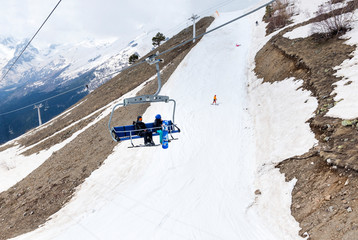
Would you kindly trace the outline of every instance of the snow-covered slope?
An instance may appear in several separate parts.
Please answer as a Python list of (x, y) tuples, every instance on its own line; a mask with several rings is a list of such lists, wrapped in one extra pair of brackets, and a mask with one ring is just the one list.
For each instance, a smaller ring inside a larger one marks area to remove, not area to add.
[[(253, 24), (265, 14), (263, 10), (205, 36), (181, 63), (160, 93), (169, 96), (177, 101), (176, 120), (182, 131), (178, 136), (179, 140), (170, 143), (169, 149), (153, 148), (128, 149), (128, 141), (118, 144), (102, 166), (83, 183), (69, 203), (52, 217), (45, 225), (34, 231), (14, 239), (209, 239), (273, 239), (303, 239), (298, 236), (299, 226), (290, 214), (291, 192), (295, 181), (287, 182), (275, 167), (277, 163), (288, 157), (304, 153), (317, 142), (306, 121), (317, 107), (317, 102), (308, 91), (302, 91), (300, 79), (289, 79), (271, 84), (262, 82), (253, 72), (255, 54), (266, 42), (264, 23)], [(331, 114), (355, 113), (355, 106), (349, 97), (355, 92), (356, 80), (351, 72), (356, 72), (356, 54), (340, 66), (337, 74), (345, 76), (336, 90), (339, 96), (346, 99), (331, 109)], [(15, 155), (15, 147), (8, 149), (7, 154), (15, 166), (10, 170), (2, 170), (0, 176), (8, 181), (0, 184), (9, 186), (24, 177), (26, 173), (41, 163), (29, 157), (24, 159)], [(151, 121), (158, 112), (165, 118), (171, 118), (171, 105), (157, 103), (149, 107), (143, 117), (145, 121)], [(215, 21), (212, 28), (238, 16), (240, 12), (221, 14)], [(56, 149), (70, 143), (70, 139), (66, 142), (35, 156), (43, 162)], [(309, 0), (299, 0), (298, 4), (313, 12), (314, 8)], [(210, 104), (215, 93), (218, 98), (218, 106)], [(350, 88), (343, 84), (347, 80), (353, 81)], [(306, 13), (302, 12), (295, 17), (302, 20)], [(108, 115), (111, 109), (107, 108), (101, 117)], [(0, 166), (10, 166), (5, 161), (0, 162)], [(352, 37), (350, 43), (356, 43), (356, 38)], [(96, 124), (97, 119), (90, 124)]]
[[(298, 224), (290, 214), (290, 193), (294, 182), (286, 183), (283, 176), (274, 167), (274, 163), (292, 154), (304, 153), (316, 140), (305, 122), (311, 115), (316, 106), (315, 100), (309, 97), (309, 92), (296, 90), (302, 83), (289, 79), (275, 85), (264, 84), (251, 73), (254, 63), (253, 57), (260, 43), (265, 42), (263, 27), (255, 27), (255, 21), (265, 12), (260, 12), (241, 20), (204, 37), (182, 62), (162, 90), (161, 94), (169, 96), (177, 101), (176, 121), (182, 129), (178, 141), (171, 142), (168, 150), (157, 148), (128, 149), (129, 142), (124, 142), (118, 145), (102, 167), (93, 173), (80, 188), (70, 202), (43, 226), (33, 232), (17, 237), (17, 239), (218, 239), (301, 239), (297, 234), (299, 230)], [(260, 126), (261, 121), (268, 121), (271, 131), (277, 136), (282, 135), (284, 119), (279, 117), (289, 104), (293, 104), (287, 114), (296, 116), (298, 111), (301, 118), (290, 118), (290, 125), (296, 126), (290, 131), (286, 131), (287, 142), (283, 145), (276, 141), (272, 142), (268, 130)], [(156, 113), (161, 113), (164, 118), (170, 118), (172, 110), (170, 106), (163, 104), (153, 104), (143, 116), (145, 121), (150, 121)], [(221, 15), (215, 21), (212, 28), (221, 24), (241, 14), (240, 11)], [(285, 94), (277, 94), (270, 98), (267, 93), (284, 90)], [(210, 104), (215, 93), (218, 98), (218, 106)], [(298, 132), (304, 141), (294, 142)], [(300, 107), (307, 98), (309, 102), (304, 108)], [(254, 195), (256, 190), (260, 190), (261, 194)]]

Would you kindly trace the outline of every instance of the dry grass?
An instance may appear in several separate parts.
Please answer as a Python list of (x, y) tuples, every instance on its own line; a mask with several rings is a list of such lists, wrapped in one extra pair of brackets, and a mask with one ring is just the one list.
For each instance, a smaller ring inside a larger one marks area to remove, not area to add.
[(313, 24), (312, 31), (314, 33), (314, 37), (318, 40), (322, 39), (324, 40), (336, 37), (341, 35), (352, 29), (352, 23), (356, 20), (354, 14), (353, 10), (357, 9), (358, 5), (358, 1), (356, 0), (351, 1), (345, 6), (346, 1), (329, 0), (329, 1), (319, 6), (317, 13), (316, 11), (315, 23)]
[(264, 17), (264, 21), (268, 23), (267, 27), (266, 28), (266, 33), (267, 35), (277, 30), (282, 28), (290, 23), (290, 18), (293, 16), (294, 12), (294, 4), (289, 0), (277, 0), (266, 8), (266, 13)]

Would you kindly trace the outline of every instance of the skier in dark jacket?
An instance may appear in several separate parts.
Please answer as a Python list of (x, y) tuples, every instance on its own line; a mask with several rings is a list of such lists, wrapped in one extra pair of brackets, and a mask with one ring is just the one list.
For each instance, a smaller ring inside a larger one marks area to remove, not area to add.
[(146, 128), (145, 123), (142, 122), (142, 117), (140, 116), (137, 117), (137, 122), (133, 122), (133, 126), (134, 125), (136, 130), (140, 130), (142, 131), (138, 131), (138, 135), (144, 138), (144, 144), (147, 145), (154, 145), (154, 143), (152, 139), (152, 132)]

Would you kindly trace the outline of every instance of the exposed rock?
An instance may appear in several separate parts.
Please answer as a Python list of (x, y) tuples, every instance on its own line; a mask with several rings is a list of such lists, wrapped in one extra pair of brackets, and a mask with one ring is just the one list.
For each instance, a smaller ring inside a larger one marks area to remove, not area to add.
[(261, 195), (261, 192), (258, 188), (255, 192), (255, 195)]

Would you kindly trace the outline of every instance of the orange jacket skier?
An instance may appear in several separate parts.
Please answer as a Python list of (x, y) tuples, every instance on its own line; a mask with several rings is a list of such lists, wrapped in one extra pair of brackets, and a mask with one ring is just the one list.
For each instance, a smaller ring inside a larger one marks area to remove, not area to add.
[(213, 103), (211, 104), (216, 104), (217, 98), (215, 94), (214, 96)]

